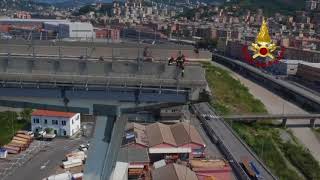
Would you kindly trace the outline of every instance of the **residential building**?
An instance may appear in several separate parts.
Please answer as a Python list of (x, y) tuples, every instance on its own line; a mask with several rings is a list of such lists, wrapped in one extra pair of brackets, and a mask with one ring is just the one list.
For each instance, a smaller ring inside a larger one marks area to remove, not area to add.
[(94, 32), (95, 30), (95, 35), (97, 39), (109, 39), (113, 41), (111, 42), (119, 42), (120, 40), (120, 30), (116, 29), (112, 29), (105, 28), (101, 29), (95, 29)]
[(306, 82), (304, 83), (312, 83), (319, 86), (317, 87), (320, 88), (320, 63), (299, 63), (298, 65), (298, 69), (296, 75), (304, 81)]
[(295, 48), (286, 48), (284, 55), (284, 58), (289, 59), (294, 59), (301, 60), (307, 62), (316, 63), (320, 63), (320, 51), (314, 51), (301, 49)]
[(36, 110), (32, 113), (31, 120), (31, 127), (33, 132), (38, 132), (46, 129), (47, 128), (52, 128), (55, 134), (59, 136), (68, 136), (68, 137), (72, 136), (77, 133), (80, 129), (81, 123), (80, 117), (80, 113), (66, 112), (53, 111), (43, 110)]
[(21, 19), (31, 19), (31, 14), (29, 12), (21, 11), (22, 12), (17, 12), (16, 14), (16, 18)]

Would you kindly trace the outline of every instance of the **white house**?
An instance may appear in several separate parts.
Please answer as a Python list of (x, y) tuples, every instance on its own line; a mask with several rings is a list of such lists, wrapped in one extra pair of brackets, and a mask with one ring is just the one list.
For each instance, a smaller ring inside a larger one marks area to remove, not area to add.
[(47, 128), (51, 128), (53, 129), (55, 134), (59, 136), (72, 136), (80, 130), (81, 121), (80, 118), (80, 113), (66, 112), (53, 111), (43, 110), (37, 110), (32, 113), (31, 119), (31, 123), (32, 131), (34, 132), (38, 132)]

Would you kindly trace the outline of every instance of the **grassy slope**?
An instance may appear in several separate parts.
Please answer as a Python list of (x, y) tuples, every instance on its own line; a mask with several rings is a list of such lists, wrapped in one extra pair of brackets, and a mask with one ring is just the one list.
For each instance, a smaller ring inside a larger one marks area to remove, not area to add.
[(229, 73), (217, 67), (207, 64), (203, 65), (206, 69), (206, 77), (209, 84), (210, 88), (213, 92), (214, 98), (214, 102), (212, 102), (220, 114), (228, 114), (232, 112), (234, 114), (260, 113), (267, 113), (267, 111), (262, 103), (247, 91), (249, 89), (242, 85), (241, 83), (230, 76)]
[(24, 120), (17, 120), (17, 113), (13, 112), (0, 112), (0, 146), (4, 145), (10, 142), (15, 132), (26, 127), (28, 125), (28, 121)]
[[(235, 114), (248, 113), (266, 113), (267, 111), (262, 103), (251, 95), (246, 87), (241, 84), (241, 83), (230, 76), (226, 71), (208, 64), (204, 64), (207, 80), (214, 96), (214, 101), (211, 103), (220, 114), (230, 114), (231, 112)], [(292, 169), (288, 168), (284, 157), (280, 151), (280, 147), (278, 145), (279, 139), (279, 135), (277, 130), (273, 128), (268, 128), (268, 124), (263, 124), (256, 123), (248, 125), (237, 123), (233, 123), (232, 126), (238, 133), (266, 164), (280, 179), (287, 180), (298, 180), (303, 179)]]

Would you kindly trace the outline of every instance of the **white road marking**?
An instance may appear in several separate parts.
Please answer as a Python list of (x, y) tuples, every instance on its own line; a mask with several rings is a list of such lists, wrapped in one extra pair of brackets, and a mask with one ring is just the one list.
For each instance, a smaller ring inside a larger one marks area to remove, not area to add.
[(40, 167), (41, 170), (45, 168), (47, 168), (45, 167), (49, 164), (50, 160), (49, 160), (43, 164), (44, 165)]

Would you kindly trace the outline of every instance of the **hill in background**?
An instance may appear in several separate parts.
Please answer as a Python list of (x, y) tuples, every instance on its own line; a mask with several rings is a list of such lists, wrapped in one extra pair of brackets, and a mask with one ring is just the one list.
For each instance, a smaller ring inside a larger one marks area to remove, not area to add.
[(296, 11), (300, 10), (304, 10), (305, 4), (305, 0), (257, 0), (234, 0), (225, 4), (237, 4), (244, 9), (249, 9), (254, 10), (258, 8), (259, 8), (263, 9), (266, 15), (270, 15), (275, 13), (278, 12), (284, 14), (288, 14), (288, 15), (292, 14)]

